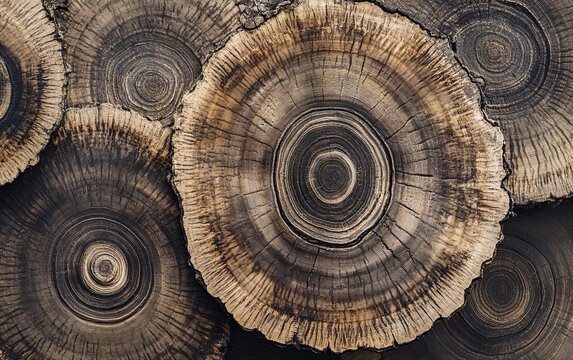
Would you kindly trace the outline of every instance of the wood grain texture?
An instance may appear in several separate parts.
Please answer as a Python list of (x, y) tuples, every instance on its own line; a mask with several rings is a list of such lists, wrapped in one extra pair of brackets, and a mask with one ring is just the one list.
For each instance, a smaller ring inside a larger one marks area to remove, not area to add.
[(55, 27), (49, 20), (40, 0), (3, 0), (0, 4), (0, 179), (0, 185), (14, 180), (20, 172), (38, 161), (38, 155), (49, 140), (50, 135), (56, 125), (61, 119), (63, 111), (64, 89), (64, 69), (61, 46), (55, 38)]
[(129, 112), (107, 105), (67, 110), (63, 125), (43, 153), (40, 163), (22, 175), (17, 181), (0, 189), (0, 254), (0, 344), (11, 358), (36, 359), (139, 359), (220, 359), (227, 343), (229, 329), (224, 313), (197, 282), (190, 267), (180, 224), (180, 213), (175, 195), (168, 180), (170, 163), (168, 147), (171, 132), (133, 112)]
[(67, 51), (67, 61), (71, 68), (68, 100), (71, 106), (102, 102), (113, 103), (134, 110), (151, 119), (167, 124), (172, 123), (172, 115), (180, 101), (183, 93), (191, 88), (200, 76), (202, 64), (216, 48), (222, 46), (228, 37), (241, 26), (239, 11), (233, 0), (166, 1), (158, 0), (70, 0), (68, 8), (56, 11), (56, 19), (63, 37)]
[(573, 144), (571, 140), (573, 132), (573, 68), (573, 6), (569, 0), (541, 0), (537, 1), (519, 0), (475, 0), (378, 0), (387, 7), (402, 12), (432, 32), (449, 36), (455, 45), (459, 59), (482, 84), (486, 114), (493, 120), (498, 121), (505, 136), (508, 162), (513, 172), (507, 182), (517, 204), (542, 201), (568, 196), (573, 193)]
[[(268, 339), (285, 344), (303, 344), (320, 350), (329, 348), (336, 352), (361, 347), (382, 348), (412, 340), (427, 330), (438, 317), (447, 316), (463, 304), (464, 291), (480, 272), (481, 264), (491, 257), (501, 234), (499, 223), (507, 213), (509, 198), (501, 186), (504, 175), (501, 132), (483, 119), (477, 89), (456, 61), (446, 41), (434, 39), (403, 17), (386, 13), (373, 4), (313, 0), (304, 2), (291, 11), (283, 11), (254, 30), (241, 32), (211, 58), (195, 91), (184, 97), (182, 114), (176, 116), (174, 140), (174, 181), (182, 202), (183, 217), (191, 258), (213, 297), (220, 298), (241, 327), (260, 330)], [(322, 225), (324, 237), (316, 231)]]
[(437, 323), (431, 331), (419, 340), (392, 351), (384, 352), (382, 359), (423, 359), (434, 360), (458, 358), (469, 359), (545, 359), (568, 360), (573, 353), (573, 247), (573, 203), (569, 202), (553, 209), (545, 208), (517, 211), (517, 218), (510, 219), (504, 226), (505, 239), (500, 243), (493, 261), (485, 266), (483, 276), (470, 291), (465, 306), (451, 318)]

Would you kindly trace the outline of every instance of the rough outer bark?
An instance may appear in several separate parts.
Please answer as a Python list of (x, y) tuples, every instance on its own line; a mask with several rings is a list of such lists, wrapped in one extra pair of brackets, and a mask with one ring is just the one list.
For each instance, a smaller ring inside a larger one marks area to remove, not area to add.
[(384, 352), (384, 359), (430, 359), (434, 360), (458, 358), (469, 359), (545, 359), (568, 360), (573, 352), (573, 244), (573, 225), (570, 220), (573, 215), (573, 203), (569, 202), (554, 209), (542, 208), (519, 211), (517, 217), (508, 221), (504, 227), (505, 238), (500, 244), (493, 261), (485, 266), (483, 278), (478, 280), (468, 296), (466, 305), (451, 318), (437, 323), (432, 330), (421, 339), (392, 351)]
[(172, 116), (184, 92), (190, 89), (200, 76), (202, 64), (211, 53), (225, 42), (229, 36), (241, 26), (239, 9), (232, 0), (167, 1), (161, 0), (71, 0), (68, 9), (56, 11), (56, 19), (61, 31), (67, 50), (67, 61), (71, 67), (68, 102), (73, 106), (101, 102), (113, 103), (137, 111), (153, 120), (159, 120), (166, 125), (172, 122)]
[(3, 0), (0, 4), (0, 20), (2, 24), (0, 28), (0, 185), (12, 181), (27, 167), (36, 163), (40, 152), (47, 143), (54, 127), (60, 120), (63, 112), (64, 84), (64, 67), (62, 58), (61, 45), (55, 40), (54, 27), (49, 20), (40, 0)]
[[(464, 291), (480, 272), (481, 264), (491, 257), (501, 234), (499, 223), (508, 211), (508, 194), (500, 187), (504, 175), (501, 132), (483, 119), (477, 89), (456, 61), (446, 41), (434, 39), (403, 17), (386, 13), (373, 4), (312, 0), (275, 16), (255, 30), (240, 32), (212, 57), (197, 88), (183, 99), (183, 112), (176, 117), (176, 133), (174, 137), (174, 180), (182, 202), (184, 227), (188, 237), (191, 260), (201, 274), (209, 292), (222, 301), (242, 327), (260, 330), (268, 339), (285, 344), (295, 343), (338, 352), (359, 347), (382, 348), (409, 341), (429, 329), (437, 317), (447, 316), (463, 304)], [(321, 226), (331, 239), (314, 230)]]
[(167, 148), (171, 132), (137, 114), (106, 105), (68, 110), (63, 125), (43, 153), (40, 163), (0, 190), (0, 251), (2, 255), (0, 266), (0, 344), (13, 358), (102, 359), (166, 358), (221, 359), (228, 337), (227, 317), (196, 281), (188, 260), (179, 220), (180, 215), (176, 196), (168, 181), (170, 162)]
[(286, 7), (291, 6), (297, 2), (297, 0), (235, 0), (241, 12), (241, 20), (245, 28), (252, 29), (260, 25), (267, 19), (277, 14), (280, 9)]
[(573, 145), (571, 141), (573, 133), (573, 72), (573, 8), (569, 0), (541, 0), (537, 1), (517, 0), (477, 0), (379, 0), (388, 8), (402, 12), (432, 32), (449, 36), (454, 43), (460, 61), (483, 85), (485, 111), (489, 118), (498, 122), (505, 136), (508, 161), (513, 173), (506, 182), (513, 195), (516, 204), (543, 201), (567, 196), (573, 193)]

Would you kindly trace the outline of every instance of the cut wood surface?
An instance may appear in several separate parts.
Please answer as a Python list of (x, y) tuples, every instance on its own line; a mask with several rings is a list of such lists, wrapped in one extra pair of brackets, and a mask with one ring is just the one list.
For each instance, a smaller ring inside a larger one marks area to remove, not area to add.
[(463, 304), (465, 288), (479, 275), (482, 263), (491, 258), (501, 234), (499, 223), (508, 211), (509, 196), (500, 186), (506, 174), (502, 161), (502, 132), (485, 120), (479, 106), (479, 91), (459, 65), (446, 41), (433, 38), (401, 15), (386, 13), (374, 4), (315, 0), (304, 1), (292, 11), (283, 11), (253, 31), (241, 31), (211, 58), (195, 91), (184, 97), (182, 114), (175, 116), (174, 155), (174, 180), (182, 202), (183, 218), (191, 259), (206, 284), (208, 291), (222, 301), (241, 327), (260, 330), (268, 339), (285, 344), (300, 344), (336, 352), (361, 347), (383, 348), (408, 341), (427, 331), (438, 317), (449, 315)]
[(517, 218), (509, 220), (504, 226), (505, 239), (500, 243), (493, 261), (485, 266), (483, 278), (478, 280), (469, 293), (464, 307), (450, 319), (438, 322), (430, 332), (421, 339), (392, 351), (384, 352), (383, 359), (391, 360), (426, 359), (430, 360), (451, 359), (545, 359), (570, 360), (573, 352), (573, 261), (573, 203), (569, 202), (553, 209), (543, 208), (519, 211)]
[(188, 262), (176, 196), (168, 181), (170, 161), (167, 147), (171, 132), (137, 114), (106, 105), (67, 110), (63, 126), (43, 153), (40, 163), (0, 190), (0, 310), (0, 345), (10, 357), (42, 359), (76, 359), (193, 358), (220, 359), (227, 343), (229, 329), (225, 314), (196, 281)]
[(483, 85), (485, 111), (491, 120), (498, 121), (506, 139), (507, 158), (513, 173), (507, 182), (517, 204), (549, 200), (571, 195), (573, 190), (573, 88), (573, 7), (570, 0), (476, 0), (378, 0), (390, 9), (402, 12), (432, 32), (449, 36), (455, 45), (457, 54), (461, 62)]
[(61, 119), (63, 111), (64, 89), (64, 68), (60, 43), (56, 40), (54, 25), (49, 20), (40, 0), (1, 0), (0, 5), (0, 77), (0, 185), (12, 181), (27, 167), (37, 162), (39, 153), (48, 142), (51, 133), (56, 125)]
[(80, 105), (98, 102), (106, 102), (124, 106), (154, 120), (159, 120), (166, 124), (172, 122), (172, 115), (186, 90), (190, 89), (200, 75), (202, 64), (217, 47), (222, 46), (228, 37), (240, 27), (240, 12), (233, 0), (201, 0), (195, 1), (173, 0), (71, 0), (67, 9), (56, 11), (56, 18), (67, 49), (67, 61), (71, 67), (68, 96), (70, 105)]

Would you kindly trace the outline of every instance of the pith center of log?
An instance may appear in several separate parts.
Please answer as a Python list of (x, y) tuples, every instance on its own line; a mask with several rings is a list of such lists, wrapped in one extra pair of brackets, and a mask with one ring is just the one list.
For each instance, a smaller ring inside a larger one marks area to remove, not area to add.
[(379, 221), (386, 211), (391, 195), (393, 169), (391, 156), (385, 143), (368, 121), (359, 114), (342, 108), (326, 109), (313, 109), (299, 116), (285, 132), (275, 152), (274, 173), (274, 188), (282, 217), (294, 232), (311, 243), (334, 247), (350, 246), (356, 243)]

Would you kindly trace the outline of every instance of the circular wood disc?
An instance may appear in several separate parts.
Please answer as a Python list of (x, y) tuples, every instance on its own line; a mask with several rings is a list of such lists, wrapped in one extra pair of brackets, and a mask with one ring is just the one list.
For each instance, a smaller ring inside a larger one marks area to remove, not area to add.
[(482, 279), (478, 280), (468, 296), (466, 305), (450, 319), (437, 323), (431, 331), (420, 340), (383, 354), (385, 359), (520, 359), (524, 358), (569, 360), (573, 351), (573, 253), (573, 203), (568, 203), (553, 209), (542, 208), (520, 212), (517, 218), (509, 220), (504, 228), (505, 239), (500, 243), (493, 261), (485, 266)]
[(66, 11), (60, 11), (56, 17), (61, 28), (67, 49), (67, 61), (72, 68), (69, 84), (69, 101), (72, 106), (100, 102), (107, 102), (120, 105), (136, 111), (153, 120), (159, 120), (166, 124), (172, 122), (172, 116), (184, 92), (192, 86), (200, 75), (202, 62), (235, 31), (241, 26), (239, 11), (233, 0), (168, 1), (160, 0), (73, 0)]
[(55, 39), (54, 28), (39, 0), (3, 0), (0, 4), (0, 88), (0, 185), (13, 181), (22, 170), (38, 161), (38, 155), (44, 146), (48, 143), (50, 135), (55, 126), (61, 119), (63, 111), (62, 105), (64, 94), (64, 68), (60, 44)]
[(190, 267), (180, 224), (177, 198), (168, 181), (170, 161), (168, 147), (170, 132), (134, 113), (104, 105), (67, 111), (63, 126), (43, 153), (41, 162), (18, 179), (0, 190), (0, 252), (0, 342), (10, 355), (19, 358), (97, 359), (172, 358), (198, 358), (221, 359), (230, 331), (224, 313), (197, 282)]
[(506, 182), (517, 204), (541, 201), (567, 196), (573, 193), (573, 144), (571, 140), (573, 133), (573, 80), (573, 9), (569, 0), (541, 0), (537, 1), (517, 0), (507, 1), (493, 0), (462, 1), (448, 0), (381, 0), (385, 5), (405, 13), (430, 31), (448, 35), (455, 44), (456, 51), (461, 62), (483, 85), (485, 111), (489, 118), (499, 122), (506, 139), (507, 158), (513, 173)]
[(363, 347), (382, 348), (414, 339), (441, 316), (446, 316), (463, 304), (464, 289), (480, 274), (481, 263), (490, 258), (500, 237), (500, 222), (508, 211), (508, 194), (500, 187), (504, 175), (501, 131), (485, 121), (479, 107), (478, 91), (455, 60), (445, 40), (435, 40), (402, 16), (386, 13), (373, 4), (311, 0), (290, 11), (283, 11), (253, 31), (240, 32), (213, 56), (194, 92), (184, 97), (182, 114), (176, 117), (174, 144), (175, 183), (181, 198), (191, 260), (201, 274), (211, 295), (220, 298), (242, 327), (260, 330), (268, 339), (285, 344), (295, 343), (338, 352)]

